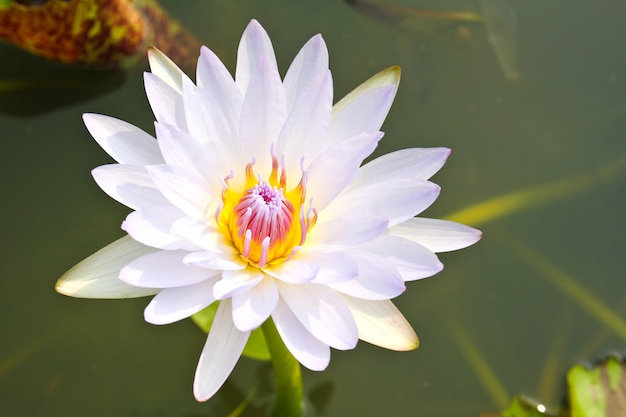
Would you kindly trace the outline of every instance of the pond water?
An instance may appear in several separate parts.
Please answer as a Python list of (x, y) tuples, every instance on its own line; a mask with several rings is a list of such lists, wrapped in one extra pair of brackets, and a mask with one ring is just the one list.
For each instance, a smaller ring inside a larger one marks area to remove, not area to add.
[[(339, 0), (264, 1), (163, 0), (162, 5), (234, 70), (237, 40), (251, 18), (257, 18), (271, 35), (282, 72), (305, 41), (320, 31), (329, 47), (337, 99), (382, 68), (397, 64), (403, 68), (400, 90), (383, 130), (387, 133), (375, 155), (407, 147), (448, 146), (454, 153), (433, 180), (443, 187), (439, 200), (423, 214), (428, 217), (452, 217), (484, 230), (483, 240), (469, 249), (440, 256), (447, 268), (437, 276), (414, 283), (395, 301), (420, 336), (421, 348), (411, 352), (391, 352), (362, 342), (354, 351), (334, 351), (326, 372), (304, 372), (305, 389), (321, 416), (475, 416), (503, 409), (514, 395), (525, 394), (556, 411), (566, 396), (564, 375), (570, 365), (580, 361), (592, 363), (610, 352), (626, 352), (626, 299), (624, 284), (626, 238), (624, 214), (626, 196), (626, 56), (623, 52), (626, 4), (620, 0), (572, 1), (510, 0), (506, 6), (516, 10), (516, 67), (520, 77), (507, 77), (482, 23), (440, 28), (418, 20), (404, 26), (376, 19)], [(242, 357), (224, 389), (207, 403), (195, 403), (191, 388), (195, 368), (205, 337), (190, 320), (162, 327), (144, 323), (142, 310), (149, 300), (77, 300), (54, 293), (56, 279), (77, 262), (123, 234), (119, 227), (128, 210), (108, 198), (91, 180), (90, 169), (112, 161), (89, 136), (80, 119), (83, 112), (101, 113), (124, 119), (152, 133), (154, 120), (144, 95), (140, 70), (114, 74), (72, 69), (32, 58), (3, 43), (0, 47), (0, 147), (3, 161), (0, 165), (2, 235), (0, 257), (0, 410), (6, 416), (176, 416), (187, 417), (239, 415), (231, 413), (256, 386), (256, 394), (244, 415), (260, 415), (272, 376), (269, 365)], [(404, 0), (402, 6), (480, 12), (481, 1)], [(52, 87), (35, 83), (11, 90), (35, 66), (60, 82)], [(469, 214), (460, 210), (520, 190), (514, 205), (502, 200)], [(74, 100), (63, 85), (92, 85), (93, 97)]]

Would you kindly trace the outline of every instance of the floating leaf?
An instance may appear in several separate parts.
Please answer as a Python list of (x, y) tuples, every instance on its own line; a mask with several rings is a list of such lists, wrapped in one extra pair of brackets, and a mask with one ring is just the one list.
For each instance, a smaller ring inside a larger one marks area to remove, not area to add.
[(625, 362), (615, 357), (609, 357), (593, 368), (582, 365), (574, 365), (567, 374), (568, 390), (572, 417), (609, 417), (626, 415), (626, 379), (624, 375), (626, 368)]
[(29, 4), (4, 0), (0, 0), (0, 38), (30, 52), (53, 60), (96, 67), (128, 67), (140, 59), (144, 60), (148, 46), (156, 46), (184, 68), (194, 68), (200, 46), (199, 41), (172, 18), (153, 0), (57, 0), (39, 1)]
[(594, 367), (578, 364), (571, 367), (567, 374), (567, 380), (569, 404), (569, 408), (560, 410), (557, 414), (549, 413), (544, 406), (523, 397), (515, 397), (508, 408), (500, 413), (483, 413), (480, 417), (609, 417), (626, 416), (626, 360), (613, 356), (609, 356)]

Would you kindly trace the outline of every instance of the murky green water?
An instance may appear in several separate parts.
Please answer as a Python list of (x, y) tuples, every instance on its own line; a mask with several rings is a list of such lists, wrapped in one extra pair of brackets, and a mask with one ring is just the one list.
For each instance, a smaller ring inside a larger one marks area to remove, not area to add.
[[(559, 196), (560, 186), (526, 200), (538, 204), (477, 226), (486, 234), (479, 244), (461, 252), (441, 255), (447, 269), (435, 277), (410, 284), (397, 303), (419, 334), (422, 347), (410, 353), (391, 352), (361, 343), (355, 351), (335, 352), (327, 372), (305, 372), (305, 391), (326, 399), (326, 416), (474, 416), (501, 409), (514, 394), (525, 394), (555, 408), (565, 396), (564, 372), (574, 361), (595, 361), (610, 351), (626, 352), (626, 334), (620, 333), (619, 320), (625, 319), (626, 222), (624, 218), (626, 167), (607, 168), (626, 156), (626, 56), (623, 52), (625, 4), (619, 0), (573, 1), (509, 0), (517, 12), (519, 80), (507, 80), (480, 24), (467, 26), (469, 33), (452, 30), (431, 37), (381, 23), (360, 14), (340, 0), (238, 2), (201, 0), (161, 2), (234, 70), (236, 44), (249, 18), (258, 18), (271, 35), (283, 72), (304, 41), (321, 31), (329, 47), (337, 99), (383, 67), (399, 64), (404, 68), (400, 92), (384, 128), (386, 135), (376, 154), (413, 146), (449, 146), (454, 152), (435, 180), (442, 186), (442, 196), (424, 215), (436, 218), (504, 194), (563, 180), (575, 182), (575, 186)], [(2, 236), (0, 240), (0, 411), (6, 416), (227, 416), (254, 385), (260, 383), (259, 402), (270, 379), (267, 365), (243, 358), (221, 393), (206, 404), (195, 403), (190, 386), (204, 337), (190, 321), (160, 327), (144, 323), (142, 311), (148, 300), (97, 301), (69, 299), (54, 293), (54, 281), (70, 266), (123, 234), (118, 227), (128, 210), (109, 199), (92, 181), (88, 171), (111, 160), (88, 135), (79, 116), (86, 111), (116, 116), (152, 131), (152, 117), (143, 90), (140, 72), (129, 72), (124, 79), (109, 76), (109, 93), (31, 116), (14, 116), (5, 111), (69, 99), (62, 86), (54, 91), (30, 88), (17, 99), (0, 88), (0, 146), (2, 158), (0, 169)], [(28, 72), (28, 65), (47, 66), (56, 74), (67, 70), (29, 58), (17, 70), (9, 65), (22, 55), (0, 44), (0, 82)], [(478, 1), (405, 1), (403, 5), (477, 11)], [(609, 325), (597, 305), (613, 314), (618, 324)], [(87, 84), (103, 84), (91, 75), (84, 75)]]

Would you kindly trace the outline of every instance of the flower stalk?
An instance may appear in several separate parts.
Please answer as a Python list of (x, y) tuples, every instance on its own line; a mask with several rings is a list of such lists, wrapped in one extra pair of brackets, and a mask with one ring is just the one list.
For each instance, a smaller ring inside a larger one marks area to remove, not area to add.
[(273, 415), (276, 417), (298, 417), (302, 415), (303, 393), (301, 372), (299, 363), (290, 352), (283, 342), (279, 334), (273, 321), (269, 317), (262, 326), (263, 333), (270, 353), (275, 376), (276, 386), (276, 400)]

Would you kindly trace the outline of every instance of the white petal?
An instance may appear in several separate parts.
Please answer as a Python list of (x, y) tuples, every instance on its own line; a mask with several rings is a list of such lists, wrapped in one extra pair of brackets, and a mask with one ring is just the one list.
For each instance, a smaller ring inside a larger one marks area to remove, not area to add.
[(280, 294), (293, 313), (307, 330), (322, 342), (337, 349), (343, 350), (355, 348), (358, 339), (358, 334), (355, 322), (349, 310), (339, 295), (324, 285), (314, 284), (289, 284), (277, 281)]
[(327, 368), (330, 358), (330, 348), (311, 334), (300, 322), (294, 315), (284, 301), (279, 300), (272, 314), (272, 318), (280, 336), (288, 349), (292, 354), (301, 364), (309, 369), (316, 371), (321, 371)]
[(127, 235), (103, 248), (82, 261), (64, 274), (56, 284), (56, 291), (65, 295), (82, 298), (129, 298), (146, 296), (157, 293), (159, 289), (139, 288), (126, 284), (118, 278), (120, 270), (127, 264), (137, 258), (155, 251), (156, 249), (140, 244)]
[(395, 267), (405, 281), (410, 281), (431, 276), (439, 272), (443, 269), (443, 265), (432, 251), (419, 244), (409, 240), (393, 236), (380, 236), (379, 238), (360, 247), (360, 249), (382, 256)]
[(182, 80), (187, 77), (181, 69), (163, 53), (155, 47), (150, 47), (148, 50), (148, 58), (151, 72), (164, 81), (171, 87), (180, 93), (182, 93)]
[(160, 291), (152, 300), (144, 311), (144, 317), (147, 322), (159, 325), (172, 323), (188, 317), (200, 311), (215, 301), (212, 290), (219, 277), (214, 277), (195, 284), (181, 287), (166, 288)]
[(134, 239), (146, 245), (156, 248), (171, 250), (176, 249), (186, 249), (193, 250), (194, 246), (187, 242), (183, 238), (172, 233), (172, 226), (176, 221), (185, 216), (180, 210), (172, 206), (149, 206), (147, 207), (130, 213), (122, 224), (122, 229), (126, 231)]
[(259, 22), (253, 19), (246, 28), (243, 34), (238, 48), (235, 78), (236, 83), (241, 93), (245, 96), (250, 80), (259, 70), (260, 60), (265, 59), (278, 75), (278, 69), (274, 52), (270, 38)]
[(166, 205), (168, 202), (159, 191), (143, 166), (121, 164), (102, 165), (92, 170), (92, 175), (98, 186), (110, 196), (119, 202), (135, 210), (154, 205)]
[(312, 283), (323, 284), (330, 284), (348, 281), (353, 278), (358, 274), (358, 267), (355, 261), (353, 260), (343, 252), (315, 252), (308, 250), (305, 251), (301, 250), (296, 253), (297, 258), (318, 264), (319, 270)]
[(300, 50), (290, 66), (285, 76), (283, 83), (285, 89), (287, 105), (289, 112), (294, 105), (297, 95), (321, 75), (327, 71), (329, 66), (329, 60), (327, 48), (322, 36), (318, 34), (311, 38)]
[(207, 217), (207, 210), (212, 204), (216, 197), (212, 193), (212, 188), (203, 180), (195, 176), (179, 167), (171, 165), (154, 165), (147, 167), (148, 172), (159, 190), (170, 202), (188, 215), (200, 219)]
[[(241, 150), (239, 135), (239, 123), (242, 98), (232, 99), (233, 103), (220, 101), (221, 97), (204, 89), (196, 88), (190, 81), (183, 84), (184, 94), (183, 98), (189, 138), (205, 149), (202, 153), (206, 159), (204, 166), (209, 168), (213, 172), (219, 172), (218, 178), (223, 177), (232, 170), (236, 171), (243, 167), (240, 154)], [(235, 94), (240, 95), (239, 91), (235, 86)]]
[(292, 109), (289, 114), (280, 133), (276, 149), (277, 155), (285, 154), (287, 165), (287, 172), (291, 173), (299, 170), (300, 161), (303, 156), (305, 161), (312, 161), (320, 152), (326, 144), (327, 134), (332, 108), (333, 87), (330, 71), (326, 70), (302, 89), (297, 97)]
[(334, 115), (340, 112), (348, 105), (364, 93), (376, 88), (395, 85), (397, 87), (400, 81), (401, 70), (399, 66), (392, 66), (381, 71), (371, 77), (349, 93), (333, 106), (333, 112)]
[(101, 147), (114, 159), (118, 162), (123, 164), (138, 165), (145, 165), (162, 163), (163, 159), (155, 139), (144, 131), (126, 122), (107, 116), (96, 114), (83, 114), (83, 120), (89, 132)]
[(357, 276), (353, 279), (349, 281), (332, 285), (331, 288), (342, 293), (358, 298), (374, 300), (383, 300), (393, 298), (399, 295), (405, 291), (405, 286), (403, 278), (397, 270), (382, 257), (374, 253), (370, 253), (359, 251), (350, 251), (349, 256), (353, 258), (358, 265), (359, 271)]
[(242, 331), (247, 331), (252, 330), (260, 326), (270, 315), (278, 302), (279, 296), (278, 290), (272, 278), (268, 277), (264, 277), (258, 284), (246, 291), (232, 296), (233, 316), (233, 320), (237, 328)]
[(419, 344), (418, 338), (410, 325), (394, 305), (391, 301), (375, 301), (359, 299), (347, 296), (342, 296), (349, 307), (357, 323), (360, 339), (372, 344), (389, 349), (399, 351), (404, 351), (416, 349)]
[(243, 151), (245, 155), (253, 155), (258, 158), (256, 169), (260, 172), (267, 172), (271, 169), (270, 144), (276, 142), (286, 117), (286, 107), (283, 87), (277, 70), (266, 57), (259, 57), (255, 71), (251, 76), (242, 104), (239, 133)]
[(212, 397), (223, 384), (233, 369), (242, 352), (250, 333), (237, 330), (232, 321), (232, 312), (230, 300), (225, 300), (220, 303), (208, 337), (200, 358), (197, 368), (193, 387), (195, 398), (199, 401), (205, 401)]
[(358, 176), (349, 188), (352, 189), (373, 182), (380, 182), (394, 178), (404, 178), (416, 180), (427, 180), (439, 170), (446, 161), (451, 151), (447, 148), (411, 148), (397, 151), (381, 156), (362, 166)]
[(209, 153), (208, 148), (185, 132), (180, 130), (173, 126), (159, 123), (155, 126), (159, 145), (166, 163), (170, 165), (175, 165), (188, 171), (197, 177), (203, 179), (210, 187), (210, 194), (220, 197), (223, 189), (221, 179), (223, 173), (214, 170), (214, 156)]
[(478, 230), (452, 221), (424, 218), (414, 218), (406, 221), (389, 229), (391, 235), (398, 236), (416, 242), (434, 252), (446, 252), (461, 249), (476, 243), (482, 236), (482, 232)]
[(209, 224), (204, 220), (191, 217), (184, 217), (173, 223), (171, 230), (175, 235), (183, 237), (187, 241), (201, 249), (212, 252), (235, 254), (236, 251), (231, 244), (219, 230), (216, 225)]
[(332, 251), (353, 246), (362, 244), (375, 238), (387, 230), (388, 222), (387, 218), (383, 215), (367, 211), (356, 211), (342, 215), (322, 224), (317, 224), (310, 232), (307, 238), (307, 246), (313, 250), (317, 249), (325, 251)]
[(178, 287), (190, 285), (199, 283), (221, 273), (221, 271), (217, 271), (204, 268), (194, 267), (183, 264), (183, 259), (190, 252), (184, 251), (166, 251), (162, 250), (157, 252), (146, 255), (136, 259), (125, 266), (120, 273), (120, 279), (128, 284), (140, 287), (161, 288)]
[(374, 132), (379, 130), (389, 111), (397, 90), (400, 78), (400, 67), (392, 67), (378, 73), (362, 84), (333, 106), (333, 119), (330, 126), (329, 135), (329, 143), (338, 143), (356, 134), (363, 132)]
[(291, 259), (275, 266), (271, 266), (263, 269), (267, 274), (281, 280), (281, 281), (298, 284), (299, 283), (307, 283), (314, 279), (319, 270), (319, 266), (314, 262), (295, 259)]
[(195, 266), (219, 270), (241, 270), (246, 268), (247, 263), (242, 260), (235, 252), (224, 250), (218, 251), (203, 251), (193, 252), (187, 255), (184, 260), (185, 264)]
[(329, 128), (329, 144), (339, 143), (358, 134), (365, 132), (374, 132), (378, 131), (388, 112), (396, 91), (396, 86), (385, 86), (368, 91), (364, 93), (357, 98), (339, 113), (335, 113)]
[(264, 279), (263, 273), (256, 268), (249, 267), (245, 269), (235, 270), (227, 270), (223, 271), (221, 280), (218, 281), (213, 289), (214, 297), (221, 300), (241, 293), (255, 286)]
[(144, 84), (148, 100), (157, 121), (161, 123), (166, 123), (178, 127), (183, 130), (186, 130), (185, 110), (181, 93), (160, 78), (154, 74), (146, 72), (144, 75)]
[(241, 93), (237, 87), (232, 76), (218, 57), (209, 49), (203, 46), (201, 50), (197, 68), (197, 84), (199, 89), (203, 90), (211, 96), (214, 96), (218, 102), (223, 104), (226, 108), (224, 113), (233, 115), (232, 120), (238, 120), (238, 117), (233, 117), (239, 113), (242, 97)]
[(206, 47), (202, 47), (197, 70), (197, 89), (194, 95), (185, 95), (185, 99), (190, 133), (197, 138), (207, 142), (213, 143), (217, 161), (223, 161), (224, 166), (234, 169), (233, 153), (239, 157), (239, 129), (240, 115), (243, 97), (229, 72), (215, 54)]
[(389, 226), (401, 223), (420, 213), (431, 205), (439, 197), (440, 187), (432, 182), (421, 180), (415, 180), (404, 178), (388, 178), (383, 180), (364, 185), (357, 188), (344, 191), (327, 209), (331, 216), (336, 216), (361, 210), (366, 210), (384, 215), (389, 221)]
[(314, 203), (318, 211), (322, 210), (338, 195), (342, 192), (351, 181), (358, 175), (359, 167), (364, 159), (372, 153), (376, 147), (378, 142), (383, 136), (382, 132), (361, 134), (326, 149), (317, 156), (310, 165), (307, 186), (307, 196), (314, 197)]

